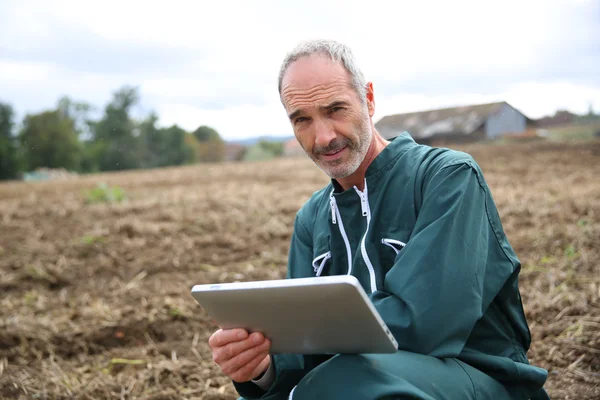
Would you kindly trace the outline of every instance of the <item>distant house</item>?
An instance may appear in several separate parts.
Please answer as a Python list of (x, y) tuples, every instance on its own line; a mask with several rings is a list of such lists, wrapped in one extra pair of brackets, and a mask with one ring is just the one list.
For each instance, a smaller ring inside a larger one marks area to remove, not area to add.
[(389, 138), (397, 136), (406, 131), (418, 142), (423, 144), (440, 143), (463, 143), (495, 138), (513, 134), (519, 134), (525, 132), (529, 126), (533, 124), (532, 120), (506, 102), (496, 102), (487, 104), (473, 105), (385, 116), (374, 125), (382, 136)]
[(296, 138), (293, 138), (288, 140), (284, 142), (283, 147), (284, 147), (283, 151), (283, 155), (287, 157), (293, 157), (302, 155), (306, 155), (303, 149)]

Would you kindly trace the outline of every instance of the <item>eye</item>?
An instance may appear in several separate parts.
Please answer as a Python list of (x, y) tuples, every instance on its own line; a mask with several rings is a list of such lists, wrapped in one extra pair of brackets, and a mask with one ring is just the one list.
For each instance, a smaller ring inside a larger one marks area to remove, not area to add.
[(333, 113), (334, 113), (343, 109), (343, 107), (336, 106), (338, 107), (332, 107), (330, 110), (330, 114)]
[(295, 119), (294, 124), (296, 124), (304, 122), (308, 120), (308, 118), (306, 117), (299, 117)]

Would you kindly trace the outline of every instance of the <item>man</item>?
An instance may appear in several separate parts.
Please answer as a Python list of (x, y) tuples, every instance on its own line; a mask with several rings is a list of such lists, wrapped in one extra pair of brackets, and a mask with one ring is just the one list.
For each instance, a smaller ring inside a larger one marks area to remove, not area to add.
[(374, 126), (375, 99), (372, 82), (366, 82), (356, 65), (350, 50), (341, 44), (330, 41), (314, 41), (301, 44), (284, 59), (279, 78), (280, 95), (297, 139), (307, 154), (331, 179), (330, 184), (312, 196), (297, 214), (289, 253), (288, 278), (348, 274), (356, 276), (399, 343), (400, 350), (395, 354), (318, 356), (285, 354), (269, 355), (270, 341), (259, 333), (249, 334), (243, 330), (217, 330), (209, 340), (214, 360), (233, 381), (237, 391), (246, 399), (544, 399), (548, 398), (543, 388), (548, 371), (529, 365), (526, 355), (531, 340), (518, 289), (519, 261), (504, 234), (496, 208), (480, 168), (470, 156), (462, 152), (417, 145), (407, 132), (389, 141), (379, 135)]

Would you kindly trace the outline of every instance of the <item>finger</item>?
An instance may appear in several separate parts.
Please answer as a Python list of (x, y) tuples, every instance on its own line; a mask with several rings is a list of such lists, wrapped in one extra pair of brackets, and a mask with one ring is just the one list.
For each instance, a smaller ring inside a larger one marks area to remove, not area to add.
[(264, 336), (261, 333), (255, 332), (246, 339), (241, 341), (236, 342), (232, 342), (226, 345), (219, 348), (213, 349), (213, 360), (218, 364), (222, 366), (229, 360), (239, 355), (245, 351), (249, 349), (263, 344), (265, 340)]
[(267, 350), (262, 352), (257, 355), (249, 362), (233, 373), (231, 374), (231, 378), (239, 382), (245, 382), (255, 378), (259, 376), (262, 372), (266, 371), (267, 367), (269, 366), (270, 358)]
[[(247, 364), (251, 362), (259, 355), (263, 353), (268, 353), (270, 346), (270, 341), (266, 340), (261, 344), (251, 347), (243, 351), (237, 355), (224, 362), (220, 364), (225, 373), (229, 375), (233, 373)], [(261, 360), (253, 366), (256, 367)]]
[[(259, 364), (267, 353), (270, 348), (270, 340), (265, 340), (262, 344), (250, 348), (244, 351), (243, 352), (227, 361), (223, 362), (221, 365), (223, 372), (230, 376), (234, 373), (248, 364), (251, 363), (252, 367), (248, 369), (247, 374), (251, 373)], [(261, 353), (262, 355), (259, 360), (255, 360)]]
[(267, 354), (262, 360), (258, 366), (252, 372), (250, 376), (250, 379), (254, 379), (267, 370), (271, 362), (270, 354)]
[(248, 332), (244, 329), (228, 329), (224, 330), (219, 328), (209, 339), (209, 346), (214, 349), (217, 348), (222, 347), (230, 343), (246, 339), (248, 336)]

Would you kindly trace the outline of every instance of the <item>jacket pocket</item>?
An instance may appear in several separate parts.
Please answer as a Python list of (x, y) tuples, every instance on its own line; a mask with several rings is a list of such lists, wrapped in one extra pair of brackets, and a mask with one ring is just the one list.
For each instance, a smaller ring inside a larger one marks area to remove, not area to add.
[(388, 238), (381, 238), (381, 243), (393, 249), (394, 250), (396, 255), (407, 245), (403, 242), (399, 240)]
[(332, 254), (330, 250), (329, 241), (329, 235), (321, 238), (315, 243), (312, 264), (313, 269), (316, 275), (317, 276), (321, 276), (328, 262), (331, 263)]
[(314, 259), (312, 263), (313, 268), (314, 272), (315, 270), (316, 276), (320, 276), (326, 263), (331, 257), (331, 252), (329, 251), (319, 256), (318, 256)]

